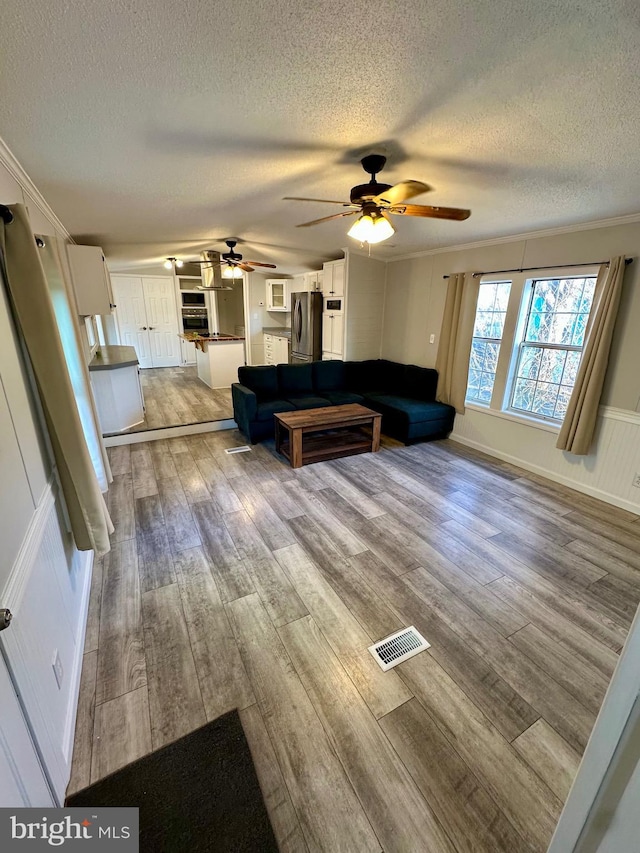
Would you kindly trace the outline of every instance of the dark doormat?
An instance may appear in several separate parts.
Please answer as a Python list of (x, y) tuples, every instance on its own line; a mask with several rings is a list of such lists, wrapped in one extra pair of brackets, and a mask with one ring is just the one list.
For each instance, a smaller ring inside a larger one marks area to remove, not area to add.
[(68, 798), (66, 806), (134, 806), (140, 808), (140, 853), (196, 853), (212, 851), (216, 853), (277, 853), (278, 849), (263, 800), (250, 752), (237, 711), (232, 711), (178, 740), (132, 763)]

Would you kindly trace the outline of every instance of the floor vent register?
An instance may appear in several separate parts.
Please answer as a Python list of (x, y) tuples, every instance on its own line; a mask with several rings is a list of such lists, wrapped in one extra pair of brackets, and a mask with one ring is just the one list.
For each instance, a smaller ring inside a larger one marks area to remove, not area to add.
[(411, 626), (389, 636), (369, 647), (369, 651), (384, 671), (388, 670), (431, 646), (418, 631), (415, 627)]
[(251, 450), (250, 446), (245, 445), (229, 448), (227, 448), (223, 451), (227, 454), (232, 454), (246, 452), (250, 452)]

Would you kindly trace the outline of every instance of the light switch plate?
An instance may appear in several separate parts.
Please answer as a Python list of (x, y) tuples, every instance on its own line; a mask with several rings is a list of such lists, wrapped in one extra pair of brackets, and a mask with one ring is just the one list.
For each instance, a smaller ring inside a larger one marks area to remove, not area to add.
[(435, 342), (435, 334), (431, 334), (429, 338), (429, 343), (432, 344)]

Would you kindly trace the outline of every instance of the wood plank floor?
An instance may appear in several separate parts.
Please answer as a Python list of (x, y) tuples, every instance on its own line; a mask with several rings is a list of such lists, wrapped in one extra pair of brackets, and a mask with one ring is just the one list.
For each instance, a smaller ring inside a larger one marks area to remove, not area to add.
[(196, 366), (181, 366), (166, 368), (150, 368), (140, 370), (140, 377), (145, 407), (145, 418), (143, 422), (120, 434), (133, 433), (148, 430), (228, 419), (233, 417), (233, 411), (230, 388), (210, 389), (198, 378)]
[[(236, 707), (240, 712), (281, 851), (397, 851), (401, 853), (534, 853), (546, 850), (640, 597), (640, 518), (448, 441), (405, 447), (386, 440), (379, 454), (366, 454), (292, 470), (267, 442), (244, 454), (226, 455), (225, 448), (246, 443), (237, 431), (227, 431), (111, 448), (114, 479), (108, 501), (115, 527), (112, 552), (97, 564), (92, 587), (70, 793)], [(413, 623), (431, 643), (431, 648), (385, 674), (377, 668), (366, 648), (372, 642)]]

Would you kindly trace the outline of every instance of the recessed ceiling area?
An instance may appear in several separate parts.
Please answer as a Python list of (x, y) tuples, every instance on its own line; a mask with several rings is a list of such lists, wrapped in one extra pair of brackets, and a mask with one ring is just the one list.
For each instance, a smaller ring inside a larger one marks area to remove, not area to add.
[(277, 264), (279, 274), (313, 269), (351, 243), (346, 219), (300, 229), (297, 224), (337, 212), (335, 207), (281, 200), (285, 195), (349, 200), (349, 188), (367, 180), (358, 160), (374, 150), (389, 158), (380, 179), (391, 184), (407, 179), (423, 181), (435, 189), (414, 202), (472, 209), (464, 223), (396, 217), (394, 237), (370, 250), (381, 259), (478, 240), (639, 212), (640, 172), (636, 164), (640, 126), (638, 12), (633, 2), (577, 0), (419, 0), (304, 4), (287, 0), (112, 0), (69, 0), (63, 4), (44, 4), (31, 0), (5, 0), (1, 32), (0, 134), (77, 241), (102, 245), (113, 269), (158, 265), (167, 256), (195, 259), (204, 248), (224, 249), (223, 241), (235, 236), (254, 260)]

